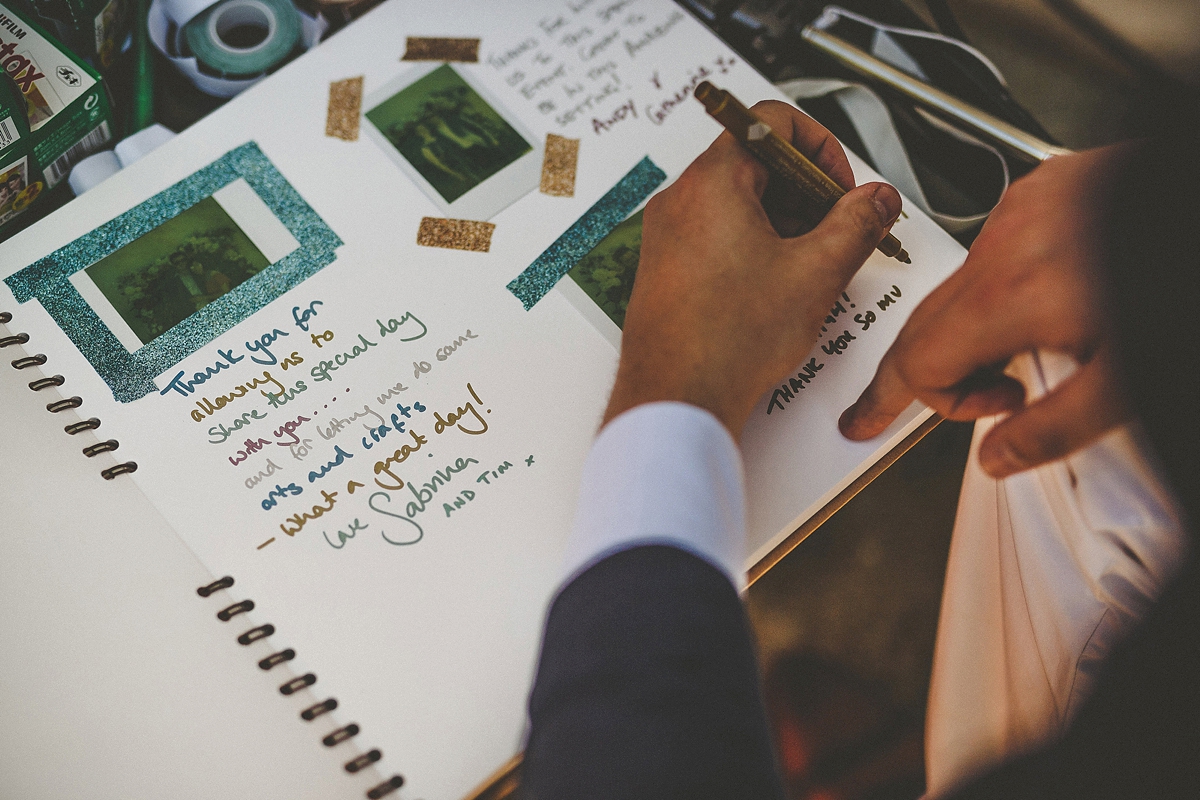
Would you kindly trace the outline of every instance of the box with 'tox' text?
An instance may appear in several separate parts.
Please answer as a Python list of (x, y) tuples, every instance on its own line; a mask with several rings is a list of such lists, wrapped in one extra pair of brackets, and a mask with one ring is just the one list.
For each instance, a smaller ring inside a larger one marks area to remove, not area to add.
[(18, 12), (0, 2), (0, 114), (0, 238), (13, 219), (37, 205), (42, 194), (67, 177), (74, 163), (104, 147), (114, 137), (111, 104), (98, 73)]

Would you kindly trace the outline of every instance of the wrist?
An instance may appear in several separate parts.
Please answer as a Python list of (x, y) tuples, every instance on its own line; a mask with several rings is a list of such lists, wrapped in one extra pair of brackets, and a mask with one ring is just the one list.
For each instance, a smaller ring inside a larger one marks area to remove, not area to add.
[(682, 379), (672, 370), (651, 370), (633, 375), (628, 374), (629, 370), (622, 363), (604, 415), (602, 427), (621, 414), (641, 405), (663, 402), (676, 402), (696, 407), (708, 412), (720, 422), (738, 444), (749, 410), (742, 410), (714, 391), (709, 383), (698, 378)]

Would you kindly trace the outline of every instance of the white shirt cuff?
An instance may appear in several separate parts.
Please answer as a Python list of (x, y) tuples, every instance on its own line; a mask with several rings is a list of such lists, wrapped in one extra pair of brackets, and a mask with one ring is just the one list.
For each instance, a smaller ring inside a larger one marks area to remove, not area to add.
[(692, 553), (724, 572), (739, 591), (745, 590), (745, 521), (743, 475), (740, 453), (731, 435), (710, 412), (677, 401), (639, 405), (612, 420), (596, 438), (584, 467), (576, 516), (567, 547), (564, 568), (564, 586), (596, 562), (625, 549), (653, 544), (674, 546)]

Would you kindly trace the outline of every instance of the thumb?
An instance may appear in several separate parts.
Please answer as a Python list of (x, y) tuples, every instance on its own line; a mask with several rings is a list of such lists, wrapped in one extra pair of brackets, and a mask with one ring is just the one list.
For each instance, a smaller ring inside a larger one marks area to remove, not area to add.
[(858, 187), (846, 193), (814, 229), (797, 240), (804, 240), (804, 247), (813, 249), (819, 264), (832, 270), (831, 277), (836, 277), (841, 287), (846, 284), (883, 238), (887, 230), (899, 216), (903, 202), (896, 189), (885, 183), (870, 183)]
[(1004, 420), (991, 430), (981, 443), (979, 458), (984, 470), (994, 478), (1001, 478), (1066, 456), (1092, 442), (1129, 418), (1131, 412), (1121, 392), (1113, 390), (1117, 383), (1108, 354), (1102, 354), (1078, 369), (1074, 374), (1042, 398)]

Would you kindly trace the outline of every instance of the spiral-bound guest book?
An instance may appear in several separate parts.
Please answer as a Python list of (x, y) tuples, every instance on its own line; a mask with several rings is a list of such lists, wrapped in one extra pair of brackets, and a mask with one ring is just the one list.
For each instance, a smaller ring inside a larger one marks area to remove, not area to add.
[(349, 742), (344, 753), (321, 746), (297, 720), (298, 713), (317, 698), (279, 696), (277, 685), (295, 676), (257, 670), (249, 653), (216, 620), (193, 590), (213, 579), (131, 481), (106, 481), (46, 409), (42, 393), (29, 391), (26, 374), (8, 368), (9, 355), (0, 371), (0, 405), (5, 423), (0, 440), (0, 625), (4, 643), (0, 655), (0, 796), (30, 800), (71, 797), (113, 800), (160, 797), (166, 792), (179, 797), (358, 797), (384, 779), (375, 773), (347, 777), (340, 764), (369, 751), (374, 744)]
[[(640, 206), (676, 177), (720, 132), (689, 92), (705, 78), (747, 101), (779, 96), (768, 83), (680, 8), (664, 0), (417, 4), (393, 1), (372, 12), (140, 161), (1, 246), (0, 367), (33, 397), (76, 463), (36, 460), (26, 486), (46, 487), (40, 496), (1, 486), (5, 505), (68, 511), (80, 520), (106, 486), (135, 497), (160, 518), (156, 536), (175, 537), (202, 563), (170, 590), (157, 575), (145, 582), (188, 598), (263, 684), (263, 709), (284, 708), (308, 742), (290, 757), (297, 764), (330, 757), (347, 777), (347, 794), (456, 800), (519, 752), (543, 613), (556, 584), (580, 469), (606, 401), (640, 240)], [(874, 255), (829, 313), (817, 348), (761, 401), (744, 435), (751, 549), (747, 568), (767, 563), (929, 424), (929, 412), (915, 407), (875, 442), (849, 444), (836, 433), (836, 416), (854, 399), (915, 304), (962, 261), (963, 250), (916, 210), (895, 225), (913, 265)], [(83, 465), (99, 476), (87, 495), (55, 495), (58, 472)], [(4, 429), (33, 425), (28, 412), (3, 408)], [(96, 507), (109, 535), (121, 536), (111, 501)], [(170, 717), (169, 692), (149, 686)], [(860, 181), (875, 177), (863, 163), (851, 158)]]

